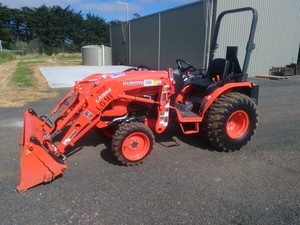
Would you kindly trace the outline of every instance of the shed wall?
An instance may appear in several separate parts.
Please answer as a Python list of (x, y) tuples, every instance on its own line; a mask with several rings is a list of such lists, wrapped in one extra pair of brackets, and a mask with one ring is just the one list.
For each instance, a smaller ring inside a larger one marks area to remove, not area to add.
[[(166, 69), (169, 67), (175, 67), (175, 58), (181, 58), (191, 63), (199, 68), (206, 68), (207, 64), (207, 48), (210, 44), (211, 26), (218, 15), (225, 10), (250, 6), (256, 8), (258, 12), (258, 21), (255, 39), (256, 48), (253, 50), (248, 71), (250, 77), (259, 74), (268, 74), (271, 67), (280, 67), (292, 63), (297, 63), (297, 59), (300, 42), (300, 0), (204, 0), (186, 5), (137, 19), (111, 27), (111, 41), (113, 60), (113, 64), (120, 64), (137, 66), (140, 65), (145, 65), (155, 69)], [(243, 65), (247, 39), (249, 32), (251, 20), (251, 12), (247, 13), (228, 15), (223, 18), (220, 30), (218, 41), (220, 46), (216, 53), (215, 57), (225, 57), (228, 46), (238, 46), (238, 56), (241, 66)]]
[(207, 27), (206, 9), (206, 2), (199, 2), (199, 3), (178, 8), (175, 10), (169, 10), (161, 13), (161, 26), (161, 32), (160, 63), (160, 68), (165, 69), (171, 66), (176, 67), (175, 59), (179, 58), (185, 60), (189, 62), (197, 67), (203, 68), (205, 60), (206, 42), (206, 38), (208, 34), (206, 27)]
[(159, 16), (160, 15), (156, 14), (151, 16), (141, 18), (136, 20), (130, 21), (130, 49), (129, 54), (130, 60), (130, 64), (136, 66), (145, 65), (151, 68), (158, 68), (158, 61), (159, 31)]
[[(273, 67), (280, 67), (292, 63), (297, 63), (297, 59), (300, 40), (300, 0), (246, 0), (220, 0), (214, 1), (216, 8), (216, 15), (225, 10), (249, 6), (256, 8), (258, 12), (258, 21), (255, 39), (256, 48), (253, 50), (248, 72), (250, 76), (261, 74), (268, 74), (273, 65)], [(251, 20), (251, 13), (235, 15), (224, 16), (222, 23), (218, 40), (220, 46), (216, 53), (216, 57), (225, 57), (226, 53), (226, 46), (238, 46), (238, 56), (241, 66), (243, 61), (245, 52), (247, 39)]]
[(211, 1), (198, 1), (193, 3), (129, 21), (128, 24), (128, 34), (124, 33), (127, 29), (123, 28), (126, 23), (111, 26), (111, 41), (113, 57), (113, 64), (128, 64), (134, 66), (144, 65), (154, 69), (166, 69), (170, 67), (176, 67), (175, 59), (179, 58), (183, 59), (195, 65), (200, 68), (204, 67), (205, 63), (207, 44), (209, 37), (209, 24), (208, 17), (212, 14), (208, 10)]
[(128, 51), (129, 46), (128, 45), (128, 38), (129, 40), (127, 29), (128, 29), (127, 25), (128, 24), (124, 22), (124, 23), (117, 24), (110, 27), (110, 39), (112, 50), (112, 63), (115, 65), (127, 65), (129, 64)]

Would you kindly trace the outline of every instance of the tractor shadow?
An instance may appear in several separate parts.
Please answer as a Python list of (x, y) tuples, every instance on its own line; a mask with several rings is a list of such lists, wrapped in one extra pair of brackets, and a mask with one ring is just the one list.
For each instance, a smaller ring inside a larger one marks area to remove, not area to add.
[(218, 152), (223, 152), (219, 150), (214, 148), (205, 138), (205, 137), (200, 134), (202, 133), (192, 134), (183, 134), (180, 128), (175, 124), (169, 124), (169, 126), (166, 130), (166, 131), (159, 135), (156, 135), (156, 143), (157, 143), (165, 147), (174, 147), (184, 145), (188, 145), (204, 150)]
[(113, 165), (120, 166), (124, 166), (121, 162), (117, 160), (113, 154), (112, 149), (111, 143), (111, 139), (109, 139), (105, 137), (100, 137), (103, 139), (103, 143), (105, 147), (105, 148), (102, 149), (100, 153), (100, 157), (108, 163)]
[[(193, 134), (187, 135), (182, 133), (181, 129), (175, 124), (169, 124), (168, 128), (161, 134), (156, 134), (155, 137), (156, 146), (160, 145), (160, 146), (168, 148), (177, 147), (184, 145), (189, 145), (195, 147), (200, 149), (198, 150), (205, 150), (215, 152), (223, 152), (216, 149), (200, 134)], [(111, 143), (111, 139), (98, 134), (95, 129), (92, 129), (76, 142), (74, 146), (69, 146), (66, 148), (65, 155), (69, 157), (76, 153), (80, 151), (85, 147), (96, 147), (100, 149), (100, 157), (108, 163), (114, 165), (123, 166), (114, 156), (112, 152)], [(54, 142), (62, 139), (66, 132), (63, 131), (54, 138)], [(68, 130), (68, 128), (65, 129)]]
[[(71, 155), (75, 154), (80, 151), (85, 147), (96, 147), (100, 149), (100, 157), (107, 162), (114, 165), (118, 165), (121, 166), (122, 164), (113, 156), (111, 148), (111, 140), (101, 135), (97, 134), (96, 130), (95, 129), (91, 129), (82, 137), (76, 142), (74, 146), (69, 146), (66, 148), (65, 155), (68, 157), (73, 156)], [(62, 139), (68, 129), (68, 127), (55, 137), (53, 141), (57, 143), (57, 141)]]
[[(180, 128), (176, 124), (170, 123), (167, 129), (161, 134), (155, 134), (155, 140), (156, 146), (160, 146), (168, 148), (177, 147), (184, 145), (189, 145), (195, 147), (200, 149), (198, 150), (204, 150), (214, 152), (224, 152), (214, 148), (201, 134), (193, 134), (187, 135), (183, 134)], [(100, 140), (99, 144), (104, 144), (105, 148), (102, 149), (100, 153), (101, 158), (110, 164), (114, 165), (125, 166), (117, 160), (114, 156), (112, 152), (111, 143), (111, 139), (107, 139), (106, 137), (100, 136), (95, 134), (98, 139)]]

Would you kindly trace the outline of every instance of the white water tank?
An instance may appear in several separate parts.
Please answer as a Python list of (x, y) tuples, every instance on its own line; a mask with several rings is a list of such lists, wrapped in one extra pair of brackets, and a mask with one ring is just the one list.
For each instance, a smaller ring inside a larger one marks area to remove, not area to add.
[(86, 46), (82, 47), (81, 51), (82, 53), (82, 63), (83, 65), (96, 66), (101, 66), (112, 65), (112, 53), (111, 48), (103, 45), (88, 45), (90, 46)]

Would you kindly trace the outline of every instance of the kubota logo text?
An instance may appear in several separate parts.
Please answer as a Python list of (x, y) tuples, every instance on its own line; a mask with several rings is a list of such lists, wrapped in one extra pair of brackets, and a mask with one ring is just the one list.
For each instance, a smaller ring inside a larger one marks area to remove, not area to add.
[(144, 81), (124, 81), (123, 84), (123, 86), (135, 86), (144, 85)]

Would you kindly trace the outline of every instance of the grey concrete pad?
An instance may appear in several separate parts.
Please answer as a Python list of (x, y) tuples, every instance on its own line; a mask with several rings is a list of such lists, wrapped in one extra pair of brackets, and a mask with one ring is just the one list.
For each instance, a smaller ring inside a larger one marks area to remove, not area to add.
[(51, 88), (73, 87), (75, 81), (81, 80), (89, 75), (93, 74), (94, 73), (114, 73), (123, 71), (131, 67), (127, 66), (64, 66), (62, 67), (41, 67), (39, 68), (41, 72), (45, 78)]

